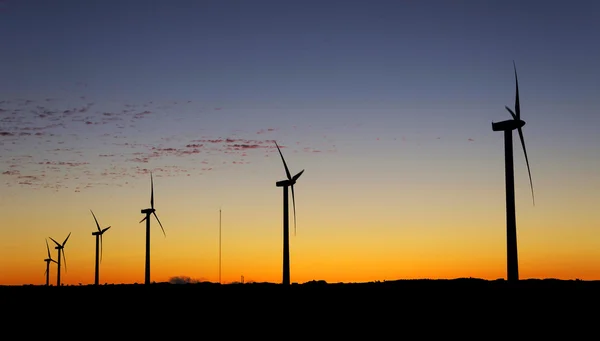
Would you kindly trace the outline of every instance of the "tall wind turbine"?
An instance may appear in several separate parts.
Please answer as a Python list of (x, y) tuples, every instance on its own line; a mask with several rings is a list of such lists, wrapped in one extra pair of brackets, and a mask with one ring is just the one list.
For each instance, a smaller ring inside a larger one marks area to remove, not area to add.
[(516, 88), (515, 109), (514, 113), (509, 107), (505, 107), (514, 119), (494, 123), (492, 121), (492, 127), (493, 131), (504, 131), (505, 157), (506, 206), (507, 240), (507, 281), (519, 281), (516, 223), (514, 183), (513, 146), (512, 135), (512, 131), (516, 129), (519, 135), (523, 149), (530, 182), (533, 204), (535, 205), (533, 186), (526, 148), (522, 131), (522, 127), (525, 125), (525, 121), (521, 120), (520, 109), (518, 82), (516, 67), (513, 60)]
[(142, 214), (145, 214), (145, 216), (140, 222), (146, 221), (146, 245), (145, 268), (145, 284), (148, 285), (150, 284), (150, 216), (154, 215), (159, 224), (164, 235), (166, 238), (166, 234), (162, 225), (158, 217), (155, 212), (154, 203), (154, 199), (153, 182), (152, 173), (150, 173), (151, 177), (151, 195), (150, 202), (151, 208), (143, 209), (141, 211)]
[(294, 227), (296, 232), (296, 214), (295, 205), (294, 186), (299, 177), (304, 173), (304, 169), (292, 177), (279, 147), (275, 141), (274, 141), (282, 160), (286, 172), (287, 180), (284, 180), (276, 182), (276, 187), (283, 187), (283, 279), (282, 283), (285, 285), (290, 285), (290, 266), (289, 243), (289, 220), (288, 187), (291, 187), (294, 215)]
[(58, 251), (57, 272), (57, 286), (60, 287), (61, 283), (60, 279), (61, 269), (61, 254), (62, 254), (64, 262), (65, 270), (66, 272), (67, 268), (66, 257), (64, 251), (64, 247), (69, 238), (71, 234), (71, 231), (61, 245), (57, 241), (50, 237), (49, 238), (56, 244), (55, 249), (59, 250)]
[(57, 263), (56, 261), (51, 258), (51, 256), (48, 244), (46, 239), (47, 252), (48, 258), (44, 259), (44, 260), (46, 263), (46, 269), (45, 273), (46, 279), (46, 286), (49, 286), (50, 270), (50, 263), (52, 262)]
[(101, 229), (99, 224), (92, 210), (89, 210), (92, 214), (95, 221), (97, 227), (97, 231), (92, 232), (92, 235), (95, 236), (96, 241), (95, 264), (95, 285), (99, 285), (99, 263), (102, 257), (102, 236), (111, 226)]

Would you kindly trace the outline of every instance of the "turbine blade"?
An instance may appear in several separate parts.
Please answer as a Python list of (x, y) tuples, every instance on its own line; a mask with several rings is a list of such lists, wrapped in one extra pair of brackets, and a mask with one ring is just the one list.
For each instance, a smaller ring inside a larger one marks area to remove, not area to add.
[(154, 211), (153, 214), (158, 222), (165, 237), (166, 237), (166, 234), (162, 225), (158, 217)]
[(58, 264), (58, 262), (52, 259), (51, 260), (51, 261), (57, 264)]
[(66, 250), (62, 249), (62, 254), (64, 263), (65, 271), (66, 273), (67, 271), (67, 267), (66, 256), (65, 251)]
[(100, 231), (101, 230), (98, 222), (92, 210), (90, 208), (90, 211), (92, 214), (94, 218), (98, 231)]
[(525, 145), (523, 133), (521, 128), (519, 128), (518, 131), (524, 153), (528, 172), (530, 183), (532, 195), (533, 205), (535, 206), (534, 192), (533, 187), (532, 180), (529, 163), (528, 161), (528, 157)]
[(514, 60), (513, 61), (514, 70), (515, 76), (516, 89), (515, 106), (515, 110), (517, 119), (520, 119), (520, 105), (519, 96), (518, 79), (517, 75), (516, 66)]
[(304, 170), (301, 171), (292, 178), (293, 181), (295, 181), (303, 174)]
[(290, 185), (291, 189), (293, 205), (294, 221), (294, 235), (296, 235), (296, 217), (295, 200), (294, 189), (294, 185)]
[(286, 174), (288, 180), (292, 180), (292, 178), (286, 163), (284, 158), (279, 147), (276, 142), (277, 141), (274, 141), (278, 150), (282, 160), (285, 168)]
[(49, 237), (57, 246), (61, 246), (61, 244), (57, 242), (57, 241), (50, 237)]
[(111, 228), (111, 226), (110, 226), (106, 228), (102, 230), (101, 229), (101, 234), (102, 234)]
[(154, 198), (153, 187), (153, 183), (152, 172), (150, 173), (151, 177), (151, 198), (150, 202), (151, 204), (151, 208), (154, 208)]
[(46, 242), (47, 249), (48, 259), (51, 259), (51, 256), (49, 248), (47, 241), (47, 239), (45, 240)]
[(514, 120), (518, 120), (518, 119), (516, 115), (509, 107), (505, 106), (505, 107), (509, 112), (512, 116)]
[(44, 277), (46, 275), (48, 271), (48, 267), (47, 267), (44, 273)]
[(139, 223), (141, 223), (147, 219), (147, 216), (143, 218)]
[(62, 245), (64, 247), (69, 238), (71, 234), (71, 232), (70, 232), (66, 239), (64, 241)]

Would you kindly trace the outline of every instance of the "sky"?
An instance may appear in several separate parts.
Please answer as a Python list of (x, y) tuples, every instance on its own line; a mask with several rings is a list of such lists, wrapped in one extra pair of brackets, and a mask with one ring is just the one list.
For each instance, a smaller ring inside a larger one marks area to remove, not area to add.
[[(397, 279), (506, 278), (506, 231), (503, 133), (492, 131), (491, 123), (511, 119), (504, 106), (515, 107), (514, 60), (518, 73), (523, 129), (535, 191), (534, 206), (524, 156), (516, 132), (514, 136), (515, 187), (520, 278), (600, 279), (600, 218), (597, 213), (600, 200), (600, 44), (600, 4), (596, 1), (546, 2), (503, 1), (209, 0), (148, 1), (0, 0), (0, 285), (44, 284), (48, 236), (60, 242), (72, 233), (65, 247), (66, 265), (61, 274), (62, 284), (93, 284), (95, 248), (93, 210), (102, 228), (112, 226), (104, 235), (100, 283), (144, 283), (145, 228), (140, 210), (150, 207), (150, 171), (154, 180), (155, 207), (167, 236), (153, 219), (151, 227), (151, 278), (159, 283), (177, 275), (216, 283), (219, 279), (219, 226), (221, 230), (221, 282), (280, 282), (282, 277), (282, 190), (274, 183), (285, 178), (285, 171), (273, 140), (278, 142), (292, 174), (305, 170), (295, 187), (297, 230), (294, 236), (293, 214), (290, 210), (291, 281), (360, 282)], [(51, 265), (51, 284), (56, 282), (56, 265)]]

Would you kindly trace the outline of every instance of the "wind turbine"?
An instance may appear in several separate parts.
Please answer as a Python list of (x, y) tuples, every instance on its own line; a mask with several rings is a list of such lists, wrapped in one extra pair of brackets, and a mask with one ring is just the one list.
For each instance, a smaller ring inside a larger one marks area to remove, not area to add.
[(276, 187), (283, 187), (283, 285), (290, 285), (290, 266), (289, 243), (289, 218), (288, 187), (291, 187), (294, 215), (294, 227), (296, 232), (296, 215), (295, 206), (294, 185), (300, 176), (304, 173), (304, 169), (292, 177), (279, 147), (275, 141), (274, 141), (282, 160), (286, 172), (287, 180), (284, 180), (276, 182)]
[(102, 257), (102, 235), (112, 226), (106, 227), (108, 228), (101, 229), (99, 224), (92, 210), (90, 209), (94, 219), (97, 227), (97, 231), (92, 232), (92, 235), (96, 237), (96, 242), (95, 265), (95, 285), (99, 285), (99, 263)]
[(151, 208), (143, 209), (141, 211), (142, 214), (145, 214), (145, 216), (140, 222), (146, 221), (146, 246), (145, 269), (145, 283), (146, 285), (150, 284), (150, 216), (153, 214), (158, 222), (165, 237), (167, 236), (162, 225), (158, 217), (155, 212), (154, 205), (154, 201), (153, 182), (152, 173), (150, 173), (151, 177), (151, 196), (150, 200)]
[(46, 286), (49, 286), (50, 270), (50, 263), (52, 262), (57, 263), (56, 261), (51, 258), (51, 256), (48, 244), (46, 239), (47, 252), (48, 258), (44, 259), (44, 260), (46, 263), (46, 269), (45, 273), (46, 279)]
[(520, 109), (518, 82), (516, 67), (513, 60), (516, 88), (515, 109), (514, 113), (508, 106), (505, 107), (514, 119), (494, 123), (492, 121), (492, 127), (493, 131), (504, 131), (505, 157), (506, 206), (507, 240), (507, 281), (519, 281), (516, 224), (515, 203), (514, 182), (513, 148), (512, 133), (513, 130), (518, 130), (519, 135), (523, 149), (528, 171), (533, 202), (535, 206), (533, 186), (526, 148), (522, 131), (522, 127), (525, 125), (525, 121), (521, 120)]
[(61, 254), (62, 254), (65, 265), (65, 271), (67, 270), (66, 255), (65, 257), (64, 251), (64, 247), (69, 238), (71, 234), (71, 231), (62, 244), (58, 243), (57, 241), (50, 237), (49, 238), (56, 244), (55, 249), (59, 250), (58, 251), (57, 272), (57, 286), (60, 287), (61, 283), (60, 279), (61, 269)]

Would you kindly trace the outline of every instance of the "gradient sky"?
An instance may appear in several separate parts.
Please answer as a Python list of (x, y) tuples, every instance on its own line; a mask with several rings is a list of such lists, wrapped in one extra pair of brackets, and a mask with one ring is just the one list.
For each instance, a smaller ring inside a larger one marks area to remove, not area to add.
[[(522, 116), (536, 198), (533, 206), (522, 149), (515, 134), (515, 181), (520, 278), (600, 279), (600, 170), (600, 44), (600, 3), (596, 1), (547, 2), (521, 1), (315, 1), (228, 1), (92, 1), (2, 0), (0, 6), (0, 284), (44, 284), (45, 237), (61, 241), (72, 231), (66, 247), (67, 271), (62, 273), (63, 284), (94, 283), (94, 211), (102, 227), (113, 226), (105, 235), (101, 283), (143, 283), (145, 243), (141, 209), (149, 207), (150, 171), (154, 174), (155, 204), (167, 237), (152, 220), (152, 281), (166, 281), (174, 275), (217, 282), (219, 212), (222, 208), (222, 281), (282, 281), (282, 191), (274, 182), (285, 179), (285, 171), (272, 141), (277, 139), (292, 173), (306, 169), (296, 186), (297, 236), (291, 235), (291, 281), (356, 282), (390, 279), (475, 277), (493, 279), (506, 277), (506, 240), (503, 133), (493, 132), (490, 123), (511, 118), (504, 106), (514, 107), (513, 59), (519, 73)], [(56, 266), (51, 267), (51, 283), (56, 282)]]

